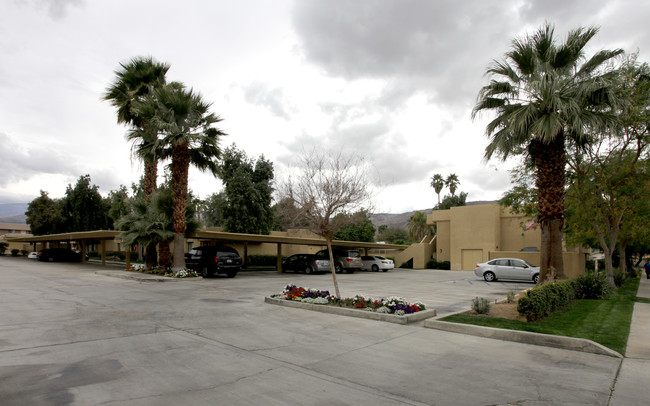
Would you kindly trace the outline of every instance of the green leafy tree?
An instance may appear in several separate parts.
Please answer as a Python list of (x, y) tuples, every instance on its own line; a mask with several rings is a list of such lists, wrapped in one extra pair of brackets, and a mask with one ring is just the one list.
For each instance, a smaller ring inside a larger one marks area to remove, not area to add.
[(498, 154), (503, 161), (512, 155), (524, 155), (533, 161), (536, 172), (536, 187), (538, 194), (539, 221), (542, 233), (540, 282), (565, 278), (562, 254), (562, 230), (564, 223), (564, 209), (566, 144), (584, 145), (592, 135), (600, 133), (616, 124), (616, 116), (613, 112), (616, 105), (615, 87), (618, 75), (609, 65), (612, 59), (621, 54), (622, 50), (603, 50), (588, 58), (584, 54), (588, 43), (598, 32), (597, 28), (579, 28), (570, 32), (565, 42), (558, 44), (552, 26), (547, 24), (533, 33), (513, 41), (512, 48), (501, 61), (495, 61), (486, 71), (493, 79), (482, 88), (471, 117), (483, 112), (493, 112), (497, 116), (486, 126), (486, 135), (491, 139), (485, 154), (487, 160)]
[(457, 195), (448, 195), (443, 198), (442, 202), (434, 207), (434, 210), (446, 210), (452, 208), (452, 207), (465, 206), (468, 194), (467, 192), (462, 192)]
[(200, 170), (212, 172), (216, 176), (218, 172), (218, 160), (222, 154), (219, 145), (220, 138), (226, 134), (214, 126), (223, 119), (209, 112), (210, 103), (206, 103), (199, 94), (190, 89), (185, 89), (184, 85), (178, 82), (173, 82), (155, 89), (144, 100), (132, 103), (135, 111), (144, 114), (151, 111), (155, 111), (150, 123), (162, 137), (160, 141), (149, 147), (157, 151), (161, 158), (170, 158), (171, 182), (174, 206), (173, 227), (175, 235), (174, 242), (173, 269), (177, 271), (185, 268), (184, 248), (185, 242), (189, 166), (193, 165)]
[(95, 185), (91, 185), (91, 180), (90, 175), (81, 175), (74, 187), (70, 184), (68, 185), (65, 196), (62, 203), (62, 215), (65, 220), (65, 232), (87, 231), (107, 229), (109, 222), (108, 209), (99, 191), (99, 187)]
[(62, 209), (62, 201), (59, 199), (53, 199), (49, 197), (48, 192), (41, 190), (40, 196), (31, 201), (25, 214), (27, 217), (26, 221), (33, 235), (47, 235), (60, 233), (65, 231), (64, 226), (64, 221)]
[(220, 227), (224, 225), (224, 216), (223, 214), (227, 199), (224, 191), (207, 196), (203, 203), (202, 216), (203, 223), (208, 227)]
[(393, 244), (407, 244), (410, 240), (408, 232), (404, 228), (394, 227), (387, 227), (382, 230), (380, 225), (380, 230), (377, 236), (377, 241), (382, 241)]
[(244, 152), (232, 145), (224, 151), (221, 175), (224, 185), (225, 204), (222, 211), (225, 230), (229, 232), (264, 234), (269, 234), (273, 225), (273, 212), (271, 207), (273, 188), (272, 184), (274, 176), (272, 163), (261, 156), (257, 160), (249, 159)]
[(335, 233), (334, 238), (338, 240), (350, 241), (373, 242), (376, 230), (366, 211), (362, 210), (352, 214), (340, 213), (335, 216), (334, 221), (344, 223)]
[(438, 197), (438, 204), (440, 204), (440, 194), (445, 185), (445, 180), (442, 175), (438, 174), (434, 174), (431, 179), (431, 181), (430, 185), (434, 190)]
[(120, 185), (119, 189), (110, 191), (107, 198), (109, 206), (108, 213), (109, 218), (113, 221), (113, 223), (117, 222), (118, 220), (129, 212), (129, 196), (127, 187), (123, 185)]
[(425, 236), (434, 234), (434, 230), (433, 227), (427, 224), (427, 215), (423, 212), (417, 211), (409, 218), (408, 231), (408, 235), (411, 241), (420, 242)]

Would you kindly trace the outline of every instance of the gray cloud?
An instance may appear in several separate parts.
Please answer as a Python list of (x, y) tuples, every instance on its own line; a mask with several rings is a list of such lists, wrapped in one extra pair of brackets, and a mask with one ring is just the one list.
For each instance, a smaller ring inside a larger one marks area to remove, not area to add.
[(74, 7), (80, 7), (84, 6), (85, 0), (17, 0), (17, 4), (24, 4), (28, 3), (37, 9), (44, 9), (51, 18), (55, 20), (60, 20), (64, 18), (69, 8)]
[(245, 98), (247, 102), (267, 108), (271, 113), (279, 117), (287, 120), (291, 118), (287, 110), (287, 104), (285, 100), (284, 91), (280, 88), (269, 88), (270, 85), (257, 81), (252, 83), (246, 88), (244, 90)]
[(344, 117), (348, 120), (334, 120), (329, 130), (321, 135), (303, 134), (284, 146), (293, 153), (280, 156), (277, 161), (288, 166), (292, 165), (296, 154), (301, 154), (314, 148), (318, 150), (340, 150), (363, 157), (374, 169), (379, 179), (375, 181), (383, 186), (404, 184), (421, 179), (423, 173), (428, 173), (435, 170), (439, 166), (433, 158), (422, 158), (420, 151), (410, 151), (404, 136), (394, 131), (392, 121), (386, 116), (382, 116), (374, 120), (366, 120), (356, 121), (349, 117), (356, 117), (348, 110), (354, 110), (359, 106), (327, 105), (339, 117)]
[[(356, 1), (338, 2), (333, 6), (331, 1), (315, 0), (296, 1), (293, 11), (293, 23), (299, 37), (302, 55), (308, 61), (322, 68), (330, 76), (353, 80), (365, 78), (385, 79), (388, 83), (379, 98), (379, 103), (392, 107), (397, 106), (417, 92), (424, 92), (432, 103), (466, 109), (472, 106), (478, 91), (485, 82), (483, 74), (491, 60), (500, 58), (508, 48), (512, 39), (531, 27), (537, 27), (545, 21), (555, 23), (562, 32), (583, 25), (599, 25), (602, 11), (621, 12), (633, 9), (634, 1), (627, 6), (621, 2), (600, 0), (596, 1), (579, 0), (568, 2), (561, 0), (543, 1), (487, 0), (441, 1), (417, 0)], [(638, 33), (623, 25), (616, 37), (635, 37)]]
[(0, 133), (0, 154), (3, 158), (0, 161), (0, 173), (4, 174), (0, 179), (0, 186), (5, 186), (12, 182), (30, 179), (39, 174), (61, 174), (67, 176), (75, 176), (81, 172), (77, 166), (64, 151), (58, 150), (57, 147), (43, 145), (40, 149), (26, 149), (15, 143), (5, 133)]

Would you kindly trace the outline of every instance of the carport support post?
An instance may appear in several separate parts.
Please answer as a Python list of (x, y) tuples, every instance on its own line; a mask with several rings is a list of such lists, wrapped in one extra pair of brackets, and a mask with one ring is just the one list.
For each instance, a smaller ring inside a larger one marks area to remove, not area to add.
[(126, 269), (128, 269), (131, 265), (131, 252), (130, 247), (126, 247), (129, 248), (126, 250), (125, 255)]
[(101, 240), (101, 253), (102, 265), (105, 266), (106, 264), (106, 240)]
[(86, 263), (87, 242), (87, 241), (88, 240), (83, 239), (81, 242), (82, 259), (82, 263)]
[(278, 272), (281, 273), (283, 272), (282, 265), (282, 245), (283, 244), (279, 243), (277, 245), (277, 258), (276, 267)]

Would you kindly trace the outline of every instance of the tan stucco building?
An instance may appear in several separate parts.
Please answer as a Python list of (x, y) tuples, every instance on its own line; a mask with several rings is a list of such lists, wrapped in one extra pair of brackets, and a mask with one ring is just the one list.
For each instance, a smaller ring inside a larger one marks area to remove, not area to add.
[[(448, 210), (437, 210), (427, 216), (427, 224), (436, 226), (437, 231), (431, 255), (439, 261), (450, 261), (452, 270), (473, 270), (477, 263), (500, 257), (511, 257), (524, 259), (535, 265), (540, 265), (541, 231), (538, 226), (532, 226), (532, 220), (522, 215), (515, 214), (497, 204), (454, 207)], [(578, 248), (566, 250), (564, 254), (565, 272), (569, 278), (581, 275), (585, 269), (585, 252)]]

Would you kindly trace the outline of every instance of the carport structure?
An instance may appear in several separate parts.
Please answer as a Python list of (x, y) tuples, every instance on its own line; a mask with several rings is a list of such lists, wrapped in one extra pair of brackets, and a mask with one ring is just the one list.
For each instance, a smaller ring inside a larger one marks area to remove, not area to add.
[[(218, 242), (231, 243), (240, 243), (244, 245), (244, 259), (248, 256), (248, 243), (261, 244), (277, 244), (277, 260), (276, 264), (278, 272), (282, 272), (282, 245), (326, 246), (326, 240), (322, 238), (290, 237), (286, 236), (220, 232), (221, 231), (198, 231), (187, 234), (186, 238), (200, 241), (203, 246)], [(119, 236), (122, 232), (111, 230), (98, 230), (94, 231), (77, 232), (16, 238), (12, 240), (19, 242), (41, 243), (64, 242), (76, 242), (80, 244), (82, 252), (86, 255), (88, 246), (91, 241), (100, 241), (102, 265), (106, 265), (106, 241), (113, 240)], [(369, 249), (396, 250), (401, 251), (409, 247), (405, 245), (352, 241), (332, 240), (332, 248), (340, 248), (363, 249), (366, 256)], [(130, 251), (126, 250), (126, 267), (130, 267)], [(82, 254), (82, 261), (86, 262), (86, 256)]]

